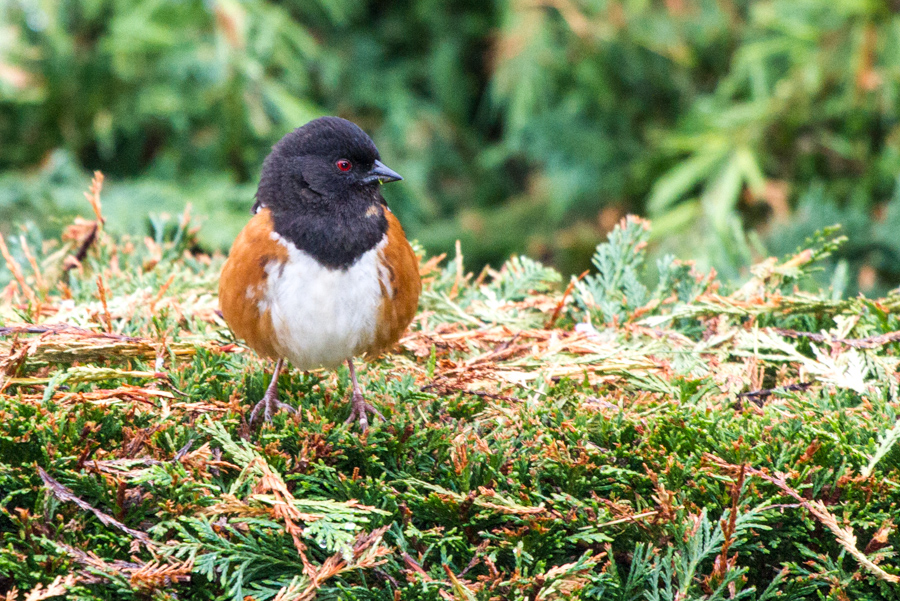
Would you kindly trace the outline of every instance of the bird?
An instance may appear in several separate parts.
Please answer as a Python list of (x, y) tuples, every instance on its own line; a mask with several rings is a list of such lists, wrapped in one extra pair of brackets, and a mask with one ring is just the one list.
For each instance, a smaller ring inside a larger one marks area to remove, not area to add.
[(278, 398), (278, 378), (286, 361), (303, 371), (321, 368), (336, 369), (346, 361), (352, 384), (351, 410), (347, 425), (357, 419), (363, 433), (369, 425), (369, 414), (385, 419), (375, 407), (365, 401), (357, 379), (353, 358), (363, 355), (370, 360), (395, 345), (415, 316), (421, 289), (418, 260), (397, 217), (390, 210), (382, 194), (380, 185), (404, 179), (382, 162), (375, 143), (358, 125), (336, 116), (319, 117), (290, 132), (274, 145), (263, 165), (251, 217), (233, 243), (219, 279), (220, 312), (233, 333), (260, 356), (276, 360), (273, 376), (261, 400), (254, 406), (249, 420), (252, 425), (261, 410), (267, 423), (279, 410), (296, 411)]

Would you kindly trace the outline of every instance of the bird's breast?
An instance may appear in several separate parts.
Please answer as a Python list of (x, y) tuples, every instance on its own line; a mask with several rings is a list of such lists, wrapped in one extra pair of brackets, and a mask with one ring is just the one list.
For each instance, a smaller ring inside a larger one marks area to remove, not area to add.
[(417, 260), (396, 217), (389, 211), (384, 211), (388, 225), (381, 239), (345, 267), (330, 267), (274, 230), (270, 210), (263, 208), (250, 221), (236, 240), (220, 277), (219, 298), (223, 316), (235, 334), (262, 356), (287, 359), (301, 369), (336, 367), (345, 360), (365, 353), (373, 357), (394, 345), (414, 317), (421, 288)]
[(335, 368), (344, 361), (369, 349), (376, 339), (385, 291), (388, 287), (390, 274), (383, 262), (383, 249), (387, 242), (387, 236), (348, 267), (335, 269), (325, 266), (315, 258), (273, 232), (272, 237), (287, 250), (287, 260), (275, 259), (265, 266), (267, 286), (265, 292), (258, 301), (260, 314), (269, 314), (276, 339), (276, 345), (284, 357), (300, 369)]

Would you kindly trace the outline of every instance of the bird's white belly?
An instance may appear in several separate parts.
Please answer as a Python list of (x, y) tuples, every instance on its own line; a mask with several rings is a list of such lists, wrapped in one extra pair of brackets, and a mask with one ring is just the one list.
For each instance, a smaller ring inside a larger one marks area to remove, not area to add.
[(344, 361), (365, 351), (374, 340), (382, 299), (382, 283), (388, 275), (386, 269), (381, 266), (380, 255), (387, 237), (346, 269), (329, 269), (273, 232), (272, 237), (287, 248), (289, 255), (287, 263), (270, 263), (267, 267), (267, 290), (260, 304), (261, 313), (269, 309), (278, 345), (278, 349), (289, 362), (301, 369), (336, 368)]

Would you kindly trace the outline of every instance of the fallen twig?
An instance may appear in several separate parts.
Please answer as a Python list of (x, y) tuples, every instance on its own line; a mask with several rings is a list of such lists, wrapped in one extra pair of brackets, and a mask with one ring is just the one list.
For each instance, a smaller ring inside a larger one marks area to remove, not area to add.
[(830, 342), (837, 343), (856, 348), (876, 348), (892, 342), (896, 342), (900, 341), (900, 331), (889, 332), (884, 334), (858, 339), (837, 339), (818, 333), (804, 332), (786, 329), (774, 329), (779, 334), (791, 338), (806, 338), (813, 341), (820, 342)]
[(839, 525), (836, 517), (830, 512), (822, 501), (816, 500), (808, 501), (786, 483), (783, 477), (770, 475), (764, 471), (748, 466), (731, 464), (709, 453), (703, 455), (709, 460), (720, 467), (739, 473), (746, 469), (747, 473), (761, 478), (773, 484), (783, 492), (796, 500), (825, 526), (836, 535), (838, 544), (858, 561), (862, 566), (881, 579), (891, 583), (900, 583), (900, 577), (885, 571), (873, 562), (862, 552), (857, 547), (857, 538), (850, 527), (843, 528)]
[(777, 392), (800, 391), (805, 391), (814, 384), (811, 382), (800, 382), (800, 383), (782, 386), (769, 389), (763, 389), (754, 391), (750, 391), (737, 394), (737, 398), (747, 398), (762, 408), (766, 398)]
[(60, 500), (64, 502), (74, 502), (79, 508), (92, 513), (105, 525), (113, 526), (130, 535), (148, 547), (154, 547), (155, 545), (149, 538), (146, 533), (128, 527), (111, 516), (95, 508), (75, 495), (72, 491), (55, 480), (40, 467), (37, 468), (40, 477), (52, 493)]

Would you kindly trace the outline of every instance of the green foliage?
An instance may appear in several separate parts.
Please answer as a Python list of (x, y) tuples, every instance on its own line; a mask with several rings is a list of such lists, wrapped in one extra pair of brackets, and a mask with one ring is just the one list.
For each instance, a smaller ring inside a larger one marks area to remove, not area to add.
[(810, 233), (840, 222), (853, 244), (842, 249), (822, 277), (840, 283), (845, 296), (883, 294), (900, 283), (896, 228), (900, 202), (892, 199), (900, 166), (899, 15), (885, 2), (790, 0), (684, 0), (660, 4), (642, 0), (527, 3), (508, 0), (439, 2), (236, 1), (167, 3), (157, 0), (3, 1), (0, 9), (0, 171), (0, 231), (9, 234), (13, 223), (33, 220), (45, 234), (55, 234), (55, 216), (71, 209), (85, 171), (103, 169), (113, 182), (106, 202), (112, 228), (143, 235), (148, 212), (179, 213), (188, 200), (208, 219), (198, 238), (207, 249), (226, 249), (246, 214), (263, 157), (280, 135), (326, 112), (352, 118), (373, 134), (387, 162), (406, 177), (404, 184), (388, 189), (389, 200), (407, 228), (431, 253), (448, 252), (460, 238), (473, 266), (498, 265), (513, 253), (527, 253), (572, 274), (588, 268), (594, 247), (620, 215), (636, 211), (655, 218), (651, 255), (687, 257), (735, 282), (764, 256), (788, 253)]
[(524, 256), (514, 256), (504, 263), (499, 271), (485, 269), (475, 282), (479, 282), (490, 275), (490, 283), (471, 285), (472, 274), (466, 273), (463, 264), (464, 256), (460, 252), (451, 263), (437, 274), (432, 274), (432, 284), (424, 290), (420, 303), (423, 308), (435, 310), (434, 321), (465, 321), (471, 324), (502, 323), (526, 328), (542, 322), (542, 316), (532, 311), (522, 310), (514, 304), (538, 293), (551, 291), (562, 278), (558, 272)]
[(832, 285), (837, 296), (847, 296), (857, 289), (857, 283), (849, 280), (850, 276), (866, 270), (880, 282), (894, 282), (900, 259), (900, 240), (896, 234), (900, 225), (900, 183), (895, 188), (889, 201), (880, 207), (884, 218), (873, 226), (873, 220), (861, 204), (843, 207), (827, 194), (823, 185), (814, 186), (800, 198), (795, 220), (777, 225), (769, 239), (769, 247), (773, 254), (781, 255), (811, 246), (807, 240), (815, 233), (835, 224), (840, 224), (840, 233), (847, 237), (847, 242), (829, 258), (822, 273), (816, 277), (817, 283), (824, 286)]
[(592, 261), (597, 272), (574, 282), (574, 299), (589, 315), (605, 323), (621, 323), (628, 319), (640, 309), (643, 313), (656, 310), (661, 304), (674, 302), (688, 305), (709, 287), (710, 279), (700, 276), (691, 264), (682, 262), (669, 255), (658, 260), (656, 265), (658, 282), (652, 293), (644, 283), (647, 278), (646, 250), (651, 231), (649, 222), (629, 216), (610, 232), (607, 242), (598, 244)]
[[(750, 538), (748, 529), (767, 530), (768, 526), (751, 511), (736, 517), (732, 531), (727, 537), (722, 528), (728, 523), (729, 517), (725, 514), (717, 524), (712, 524), (703, 510), (694, 523), (686, 521), (674, 537), (676, 542), (658, 559), (650, 572), (652, 581), (660, 584), (647, 598), (653, 601), (678, 599), (702, 595), (702, 588), (697, 581), (697, 572), (703, 562), (708, 562), (721, 553), (727, 540), (730, 545), (726, 549), (737, 549)], [(754, 588), (744, 588), (746, 567), (726, 566), (718, 578), (707, 577), (705, 583), (712, 593), (701, 597), (710, 600), (727, 599), (758, 598)], [(720, 556), (719, 563), (724, 563)], [(733, 535), (737, 540), (731, 541)]]
[(211, 518), (191, 518), (189, 525), (175, 524), (175, 529), (181, 541), (177, 545), (176, 556), (185, 556), (192, 560), (197, 574), (205, 577), (212, 583), (218, 583), (224, 590), (225, 598), (239, 600), (251, 594), (265, 600), (274, 596), (274, 591), (266, 595), (259, 586), (247, 586), (247, 582), (262, 582), (276, 586), (275, 590), (289, 583), (293, 575), (302, 569), (293, 545), (277, 534), (281, 525), (271, 520), (245, 519), (239, 522), (245, 527), (240, 531), (230, 524), (213, 525)]
[[(349, 371), (302, 374), (286, 369), (279, 381), (281, 399), (298, 408), (257, 429), (246, 424), (249, 409), (267, 387), (267, 366), (234, 340), (215, 311), (215, 286), (222, 259), (199, 254), (189, 218), (153, 223), (154, 239), (140, 241), (99, 231), (76, 268), (62, 270), (80, 243), (43, 240), (0, 306), (0, 594), (12, 599), (35, 598), (50, 588), (69, 599), (261, 599), (444, 600), (725, 600), (892, 599), (900, 578), (896, 516), (900, 495), (900, 403), (897, 386), (900, 296), (844, 299), (802, 289), (838, 244), (827, 231), (786, 260), (761, 262), (742, 285), (729, 287), (672, 259), (659, 263), (659, 283), (651, 287), (643, 246), (652, 234), (649, 223), (628, 218), (597, 251), (597, 271), (568, 293), (555, 289), (560, 274), (529, 259), (512, 258), (499, 270), (467, 273), (461, 252), (444, 266), (426, 260), (422, 311), (396, 353), (359, 365), (366, 396), (388, 419), (375, 421), (365, 434), (346, 425)], [(620, 292), (630, 286), (645, 295), (639, 306)]]
[(500, 299), (508, 301), (522, 301), (532, 294), (550, 292), (554, 288), (553, 284), (561, 280), (559, 273), (553, 269), (525, 256), (514, 256), (507, 261), (498, 273), (493, 274), (492, 281), (486, 289), (491, 291)]
[[(585, 307), (597, 307), (604, 321), (621, 320), (646, 302), (648, 293), (647, 288), (640, 282), (638, 270), (644, 262), (649, 231), (648, 223), (636, 219), (628, 219), (623, 226), (617, 227), (610, 233), (608, 242), (598, 245), (592, 261), (598, 273), (589, 275), (584, 280), (577, 283), (578, 299)], [(671, 278), (670, 272), (667, 268), (666, 277)]]

